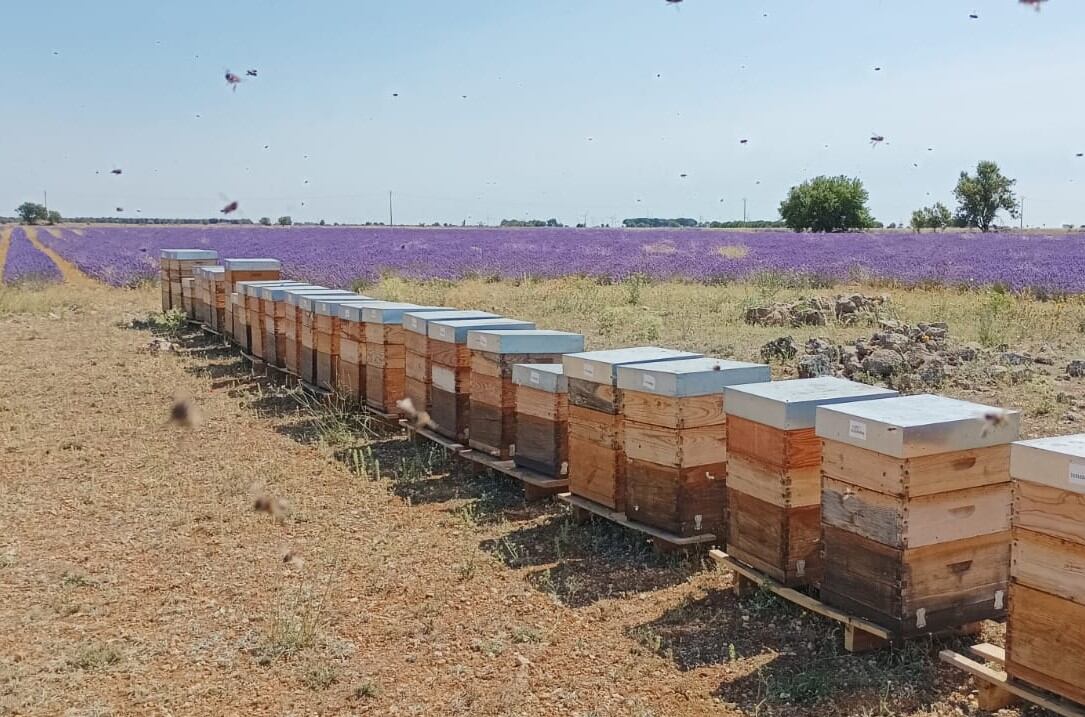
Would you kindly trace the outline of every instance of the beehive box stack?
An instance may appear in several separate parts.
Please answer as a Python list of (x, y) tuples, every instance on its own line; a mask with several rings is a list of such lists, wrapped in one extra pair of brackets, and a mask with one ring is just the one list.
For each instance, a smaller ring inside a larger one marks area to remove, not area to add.
[(531, 470), (552, 478), (562, 478), (568, 474), (568, 387), (563, 364), (518, 364), (513, 367), (512, 380), (516, 387), (516, 450), (512, 459), (517, 466)]
[(1012, 545), (1011, 578), (1008, 611), (1005, 670), (1010, 676), (1085, 704), (1085, 516), (1085, 434), (1022, 441), (1011, 446), (1010, 472), (1013, 479)]
[[(264, 258), (229, 258), (221, 260), (224, 271), (222, 280), (224, 296), (228, 297), (236, 291), (235, 283), (241, 281), (275, 280), (281, 278), (281, 263), (278, 259)], [(232, 315), (234, 304), (230, 301), (226, 301), (225, 319), (226, 333), (230, 333), (236, 324)]]
[(469, 330), (467, 345), (471, 354), (469, 397), (469, 446), (505, 461), (516, 453), (516, 387), (512, 379), (513, 367), (517, 364), (549, 364), (560, 363), (564, 354), (584, 351), (584, 338), (581, 334), (547, 330)]
[(188, 278), (182, 278), (181, 287), (182, 305), (182, 309), (186, 316), (191, 320), (195, 320), (194, 287), (195, 280), (192, 276)]
[(1011, 493), (1008, 444), (1019, 436), (1019, 413), (933, 395), (910, 396), (817, 408), (817, 435), (823, 439), (822, 515), (824, 572), (821, 582), (821, 601), (877, 623), (899, 637), (939, 632), (1004, 615), (1009, 575)]
[(160, 251), (160, 274), (161, 306), (163, 312), (170, 310), (172, 307), (171, 284), (173, 271), (175, 271), (175, 261), (170, 254), (173, 250), (164, 250)]
[(535, 323), (500, 317), (496, 318), (429, 321), (427, 327), (431, 377), (430, 396), (428, 412), (437, 432), (444, 436), (465, 443), (469, 437), (470, 395), (470, 350), (467, 345), (468, 331), (489, 329), (528, 330), (535, 329)]
[(432, 320), (456, 320), (492, 318), (501, 318), (491, 313), (467, 310), (444, 309), (446, 310), (416, 314), (409, 312), (404, 314), (402, 325), (404, 332), (405, 360), (405, 394), (417, 411), (427, 411), (429, 402), (430, 372), (428, 322)]
[[(238, 291), (229, 294), (229, 300), (227, 304), (228, 309), (225, 314), (229, 323), (224, 332), (225, 337), (237, 345), (241, 345), (241, 338), (247, 334), (246, 315), (244, 309), (244, 294)], [(243, 346), (241, 350), (246, 350)]]
[(265, 311), (272, 311), (271, 302), (265, 302), (263, 295), (264, 290), (282, 289), (303, 286), (310, 286), (303, 282), (284, 280), (277, 281), (262, 281), (246, 282), (244, 291), (246, 299), (246, 314), (248, 325), (249, 352), (256, 358), (268, 364), (268, 358), (266, 354), (267, 342), (265, 336), (269, 328), (274, 329), (268, 323), (265, 316)]
[(315, 353), (315, 385), (332, 392), (337, 390), (337, 373), (339, 366), (339, 358), (341, 325), (340, 312), (343, 305), (349, 301), (354, 303), (370, 301), (372, 298), (360, 294), (347, 298), (337, 297), (322, 298), (314, 302), (314, 323), (313, 334)]
[(362, 310), (375, 302), (361, 301), (363, 302), (346, 302), (339, 307), (339, 338), (338, 365), (336, 371), (336, 392), (346, 398), (360, 404), (365, 402), (365, 348), (364, 325)]
[(405, 396), (405, 366), (406, 354), (403, 324), (403, 315), (408, 311), (421, 315), (445, 311), (445, 307), (421, 306), (405, 303), (365, 307), (362, 312), (364, 326), (365, 346), (365, 402), (370, 407), (387, 414), (400, 412), (395, 404)]
[(815, 432), (816, 409), (822, 405), (895, 397), (895, 391), (830, 377), (824, 377), (726, 387), (728, 472), (727, 485), (727, 553), (786, 586), (816, 584), (820, 574), (821, 508), (821, 443)]
[(163, 249), (160, 253), (160, 277), (162, 288), (162, 310), (181, 309), (183, 305), (183, 279), (194, 277), (194, 270), (198, 267), (217, 264), (218, 260), (218, 253), (210, 250), (190, 249)]
[(286, 290), (285, 304), (282, 324), (283, 326), (285, 355), (283, 361), (286, 373), (293, 377), (300, 378), (300, 357), (304, 348), (302, 344), (302, 321), (303, 311), (300, 305), (303, 297), (311, 297), (315, 299), (335, 296), (341, 294), (342, 290), (326, 288), (310, 289), (298, 287)]
[(617, 369), (622, 365), (701, 358), (701, 354), (654, 347), (635, 347), (623, 349), (566, 354), (562, 359), (568, 386), (569, 418), (569, 489), (573, 494), (620, 512), (625, 511), (625, 467), (622, 408), (622, 391), (617, 388)]
[[(286, 341), (287, 290), (309, 289), (318, 290), (323, 287), (295, 282), (291, 284), (264, 286), (259, 288), (260, 317), (260, 330), (263, 349), (263, 358), (266, 364), (280, 371), (285, 371)], [(294, 322), (289, 322), (292, 329)]]
[(225, 316), (225, 310), (229, 297), (225, 290), (225, 285), (224, 281), (225, 271), (224, 267), (218, 266), (206, 266), (203, 272), (207, 280), (207, 286), (209, 303), (207, 308), (208, 314), (208, 323), (211, 329), (221, 334), (227, 333), (227, 326)]
[(199, 322), (206, 325), (209, 321), (207, 315), (206, 307), (208, 303), (207, 294), (207, 281), (205, 273), (205, 267), (196, 267), (193, 271), (193, 282), (192, 286), (193, 296), (193, 307), (194, 319)]
[(727, 458), (724, 390), (727, 386), (769, 381), (771, 377), (768, 365), (707, 358), (618, 366), (617, 388), (622, 391), (623, 441), (626, 464), (626, 511), (628, 518), (685, 537), (709, 533), (723, 542), (725, 531)]
[(324, 293), (320, 294), (304, 293), (297, 295), (298, 323), (299, 339), (297, 343), (298, 357), (298, 378), (313, 387), (317, 386), (317, 329), (318, 319), (316, 311), (317, 301), (364, 301), (367, 297), (347, 291), (337, 291), (332, 293)]

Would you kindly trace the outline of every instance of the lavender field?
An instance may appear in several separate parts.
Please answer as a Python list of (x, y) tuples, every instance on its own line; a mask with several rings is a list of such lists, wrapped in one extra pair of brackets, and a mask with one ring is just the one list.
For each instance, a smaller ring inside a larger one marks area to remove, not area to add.
[(831, 235), (705, 230), (540, 229), (202, 226), (92, 226), (38, 231), (40, 240), (92, 277), (116, 285), (125, 285), (156, 276), (160, 248), (212, 248), (223, 257), (267, 256), (282, 259), (287, 276), (339, 287), (393, 273), (411, 279), (456, 279), (471, 276), (510, 278), (580, 275), (618, 280), (640, 274), (651, 278), (713, 282), (743, 280), (765, 272), (795, 274), (832, 282), (887, 280), (910, 285), (928, 283), (979, 287), (998, 284), (1017, 290), (1030, 289), (1064, 293), (1085, 293), (1085, 234), (866, 233)]
[(63, 280), (60, 271), (50, 258), (33, 246), (22, 227), (13, 227), (11, 237), (11, 241), (4, 264), (0, 269), (0, 273), (4, 283), (9, 284), (30, 281), (43, 281), (50, 282)]

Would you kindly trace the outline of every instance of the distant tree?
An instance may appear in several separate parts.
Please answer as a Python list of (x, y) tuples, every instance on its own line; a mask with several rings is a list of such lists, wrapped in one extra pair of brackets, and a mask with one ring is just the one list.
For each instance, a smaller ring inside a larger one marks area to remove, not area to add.
[(292, 218), (288, 215), (278, 217), (277, 223), (281, 226), (288, 226), (293, 224)]
[(55, 210), (50, 210), (47, 214), (47, 224), (53, 225), (61, 223), (62, 218), (59, 212)]
[(631, 228), (655, 228), (678, 227), (694, 227), (698, 226), (698, 222), (694, 219), (681, 217), (677, 218), (655, 218), (637, 217), (624, 219), (622, 223), (624, 227)]
[(562, 227), (561, 223), (555, 218), (551, 218), (546, 221), (546, 226), (551, 227)]
[(270, 226), (271, 224), (271, 220), (270, 218), (265, 216), (266, 217), (261, 217), (258, 221), (259, 224), (265, 226)]
[(26, 224), (35, 224), (48, 220), (48, 211), (44, 205), (31, 202), (25, 202), (15, 209), (21, 221)]
[(318, 222), (319, 226), (325, 226), (326, 224), (326, 223), (324, 219), (322, 219)]
[(1019, 205), (1013, 190), (1016, 181), (1003, 175), (996, 163), (989, 161), (980, 161), (977, 166), (975, 176), (971, 176), (966, 172), (961, 172), (954, 194), (958, 202), (957, 217), (961, 225), (978, 227), (983, 232), (989, 231), (999, 211), (1004, 210), (1012, 217), (1017, 218)]
[(816, 232), (824, 232), (873, 227), (874, 221), (866, 205), (869, 197), (860, 179), (841, 175), (836, 177), (820, 176), (791, 188), (787, 197), (780, 205), (779, 212), (786, 226), (794, 231), (810, 230)]
[(924, 207), (913, 212), (910, 223), (912, 228), (918, 232), (925, 228), (941, 230), (950, 225), (953, 220), (953, 216), (949, 209), (942, 202), (938, 202), (929, 207)]

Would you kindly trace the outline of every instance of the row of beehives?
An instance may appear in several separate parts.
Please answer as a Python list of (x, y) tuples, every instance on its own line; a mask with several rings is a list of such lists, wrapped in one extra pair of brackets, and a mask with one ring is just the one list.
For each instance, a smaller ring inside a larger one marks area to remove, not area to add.
[(568, 478), (571, 493), (678, 536), (712, 533), (732, 557), (787, 585), (818, 587), (822, 602), (878, 623), (900, 637), (937, 632), (1009, 613), (1007, 669), (1022, 679), (1079, 700), (1085, 699), (1080, 678), (1085, 666), (1085, 435), (1018, 442), (1019, 413), (932, 395), (898, 396), (893, 391), (832, 378), (771, 382), (768, 367), (653, 347), (584, 352), (584, 337), (482, 312), (386, 302), (343, 291), (278, 280), (275, 260), (225, 260), (221, 266), (198, 267), (182, 283), (182, 302), (191, 316), (225, 333), (255, 358), (313, 385), (344, 394), (385, 413), (395, 413), (397, 400), (406, 396), (442, 435), (548, 476)]

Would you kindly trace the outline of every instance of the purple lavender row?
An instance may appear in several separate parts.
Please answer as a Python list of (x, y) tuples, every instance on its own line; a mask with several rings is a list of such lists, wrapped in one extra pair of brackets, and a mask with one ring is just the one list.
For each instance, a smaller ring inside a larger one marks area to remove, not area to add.
[(23, 227), (14, 227), (11, 242), (3, 269), (3, 283), (8, 284), (29, 281), (39, 281), (58, 282), (62, 280), (62, 275), (60, 271), (50, 258), (33, 246), (27, 237)]
[(223, 256), (268, 256), (282, 259), (287, 276), (345, 288), (358, 279), (373, 280), (387, 272), (414, 279), (457, 279), (473, 276), (511, 278), (579, 275), (617, 280), (640, 274), (653, 278), (713, 282), (747, 279), (764, 272), (797, 274), (827, 281), (892, 280), (908, 285), (935, 283), (959, 286), (1003, 285), (1016, 290), (1033, 289), (1065, 293), (1085, 293), (1085, 235), (935, 233), (931, 234), (871, 233), (828, 235), (707, 230), (538, 229), (305, 227), (181, 227), (105, 226), (85, 228), (81, 237), (66, 229), (60, 239), (42, 234), (42, 239), (88, 274), (118, 286), (157, 276), (159, 249), (174, 247), (211, 248)]

